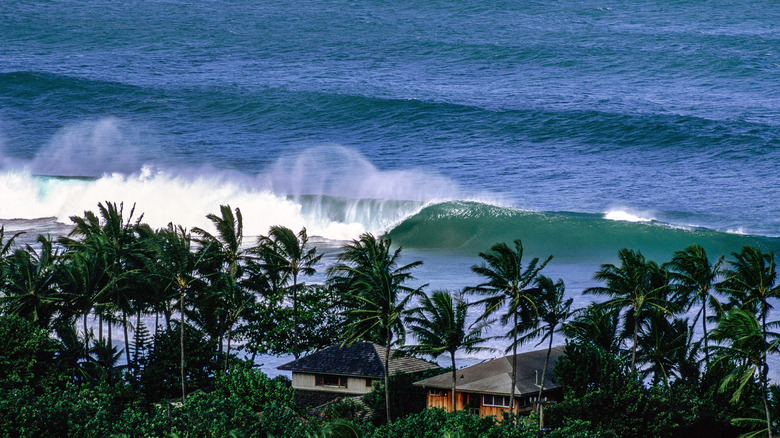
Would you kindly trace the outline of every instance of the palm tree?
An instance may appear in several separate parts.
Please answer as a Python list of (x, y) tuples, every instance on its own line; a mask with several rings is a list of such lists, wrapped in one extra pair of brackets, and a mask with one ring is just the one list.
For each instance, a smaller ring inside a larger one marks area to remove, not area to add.
[(573, 312), (574, 319), (563, 325), (563, 330), (567, 338), (571, 339), (578, 344), (589, 344), (594, 345), (609, 353), (617, 354), (620, 350), (620, 340), (618, 335), (619, 327), (619, 309), (611, 308), (596, 304), (590, 304), (585, 308), (579, 309)]
[(52, 240), (48, 237), (40, 235), (37, 240), (40, 247), (40, 252), (30, 245), (17, 249), (8, 257), (4, 270), (3, 287), (4, 293), (0, 302), (0, 308), (10, 314), (18, 315), (30, 320), (40, 327), (48, 330), (52, 320), (58, 312), (61, 306), (61, 295), (57, 280), (57, 265), (59, 261), (59, 252), (54, 249)]
[(4, 226), (0, 226), (0, 266), (1, 268), (3, 263), (3, 259), (9, 252), (12, 247), (14, 240), (25, 232), (18, 232), (14, 234), (4, 243), (3, 242), (5, 238), (5, 231)]
[(512, 359), (511, 396), (510, 401), (513, 412), (515, 408), (515, 396), (517, 365), (516, 360), (520, 331), (520, 316), (523, 315), (526, 324), (530, 324), (529, 318), (535, 321), (537, 314), (533, 297), (540, 290), (528, 287), (536, 280), (539, 273), (553, 257), (551, 255), (540, 264), (538, 258), (533, 258), (524, 270), (522, 261), (523, 255), (523, 247), (520, 240), (514, 240), (514, 251), (505, 243), (497, 243), (490, 248), (490, 252), (478, 254), (485, 261), (480, 265), (471, 266), (472, 271), (481, 276), (485, 277), (487, 281), (475, 287), (466, 288), (468, 291), (487, 296), (478, 303), (484, 305), (485, 311), (479, 320), (485, 320), (506, 307), (506, 311), (501, 315), (501, 323), (505, 326), (511, 322), (512, 329), (508, 336), (512, 338)]
[[(200, 228), (193, 228), (193, 232), (200, 236), (199, 242), (204, 249), (203, 269), (212, 286), (212, 293), (216, 294), (216, 298), (220, 305), (227, 334), (227, 349), (225, 357), (225, 370), (228, 370), (233, 327), (247, 309), (247, 300), (251, 299), (237, 281), (242, 277), (245, 263), (253, 256), (243, 247), (243, 218), (239, 208), (235, 208), (235, 214), (229, 205), (220, 205), (221, 216), (212, 214), (206, 215), (218, 232), (214, 235)], [(222, 335), (220, 335), (220, 352), (222, 352)]]
[(303, 283), (298, 284), (299, 276), (305, 275), (310, 276), (316, 273), (314, 266), (323, 256), (316, 254), (316, 248), (307, 248), (308, 240), (306, 229), (302, 229), (297, 235), (291, 229), (281, 226), (271, 226), (268, 236), (260, 239), (258, 247), (267, 254), (269, 264), (265, 267), (270, 274), (283, 279), (283, 284), (292, 281), (288, 294), (292, 296), (293, 302), (293, 334), (294, 340), (293, 354), (296, 360), (300, 357), (299, 344), (298, 311), (298, 295), (299, 287), (304, 287)]
[(364, 233), (357, 239), (345, 245), (338, 258), (338, 262), (328, 270), (330, 284), (346, 293), (356, 307), (348, 313), (350, 320), (343, 345), (350, 345), (358, 340), (367, 338), (378, 341), (385, 346), (384, 371), (385, 395), (387, 423), (391, 422), (389, 391), (389, 362), (390, 348), (397, 342), (402, 343), (406, 337), (402, 318), (407, 311), (406, 307), (411, 298), (419, 294), (423, 286), (413, 289), (403, 284), (414, 279), (410, 271), (422, 264), (420, 260), (398, 267), (398, 261), (401, 251), (400, 247), (394, 251), (390, 251), (391, 243), (389, 238), (382, 237), (378, 239), (370, 233)]
[(777, 274), (773, 252), (763, 253), (760, 249), (746, 244), (739, 253), (733, 253), (734, 261), (729, 261), (730, 269), (724, 270), (724, 281), (717, 285), (717, 289), (729, 297), (728, 307), (736, 306), (750, 311), (757, 315), (762, 321), (763, 330), (766, 331), (766, 318), (769, 311), (772, 307), (768, 299), (780, 297), (780, 284), (776, 284)]
[(470, 305), (463, 297), (462, 291), (454, 296), (446, 291), (434, 291), (431, 296), (422, 295), (420, 306), (412, 310), (406, 322), (410, 325), (410, 331), (417, 337), (419, 344), (407, 349), (412, 352), (431, 355), (434, 359), (445, 353), (449, 353), (452, 367), (452, 410), (456, 411), (456, 368), (455, 355), (457, 351), (473, 352), (490, 349), (478, 346), (488, 340), (481, 337), (481, 333), (484, 328), (484, 324), (467, 326), (466, 322), (468, 309)]
[(627, 311), (624, 313), (625, 329), (633, 324), (633, 340), (631, 366), (636, 371), (636, 356), (640, 323), (650, 315), (650, 310), (668, 314), (672, 313), (673, 304), (666, 298), (669, 288), (666, 273), (654, 262), (645, 260), (641, 253), (624, 248), (619, 251), (618, 256), (621, 261), (620, 267), (610, 264), (602, 265), (600, 269), (594, 276), (594, 280), (606, 282), (606, 287), (595, 287), (587, 289), (582, 293), (608, 296), (612, 298), (601, 305)]
[[(543, 327), (538, 327), (527, 336), (531, 338), (541, 335), (542, 337), (540, 343), (549, 338), (546, 359), (542, 372), (540, 389), (538, 399), (541, 403), (544, 387), (545, 379), (552, 347), (554, 334), (558, 330), (558, 326), (563, 324), (573, 314), (570, 310), (573, 298), (565, 299), (565, 287), (562, 278), (555, 283), (549, 277), (543, 276), (538, 276), (535, 283), (540, 292), (536, 299), (536, 306), (538, 310), (538, 317), (539, 321), (544, 323)], [(541, 423), (539, 427), (544, 427)]]
[(639, 363), (647, 363), (651, 366), (643, 375), (653, 374), (653, 385), (657, 385), (660, 379), (665, 386), (669, 385), (670, 378), (676, 368), (682, 377), (693, 365), (691, 360), (698, 349), (696, 343), (690, 345), (689, 327), (687, 319), (681, 319), (675, 318), (671, 321), (661, 314), (657, 313), (649, 319), (647, 326), (642, 328), (638, 341), (638, 350), (637, 355)]
[(96, 303), (96, 296), (102, 287), (101, 283), (103, 274), (98, 257), (93, 257), (89, 252), (67, 250), (62, 255), (59, 284), (65, 301), (63, 310), (69, 314), (75, 320), (80, 316), (83, 321), (83, 332), (85, 343), (89, 343), (90, 332), (88, 328), (88, 317)]
[(185, 300), (191, 291), (201, 289), (202, 281), (196, 274), (197, 267), (201, 259), (197, 258), (192, 249), (192, 241), (190, 233), (182, 227), (169, 223), (166, 229), (157, 230), (158, 243), (160, 247), (160, 258), (157, 264), (156, 273), (161, 289), (161, 296), (166, 297), (178, 296), (179, 301), (180, 325), (180, 366), (182, 389), (182, 403), (186, 402), (186, 373), (184, 339), (185, 315)]
[[(133, 221), (135, 206), (132, 207), (125, 221), (123, 204), (107, 202), (98, 204), (100, 218), (90, 211), (85, 211), (83, 217), (74, 216), (70, 218), (75, 225), (68, 237), (60, 239), (60, 243), (70, 250), (86, 252), (99, 260), (102, 276), (101, 287), (94, 298), (101, 311), (100, 316), (108, 320), (108, 332), (107, 349), (112, 350), (112, 338), (111, 333), (112, 323), (115, 319), (114, 311), (121, 310), (125, 345), (126, 362), (130, 364), (129, 342), (127, 317), (134, 309), (133, 301), (138, 289), (137, 276), (147, 263), (149, 251), (147, 240), (139, 238), (139, 231), (143, 214)], [(102, 341), (102, 324), (100, 330)]]
[(711, 334), (713, 339), (722, 345), (714, 346), (716, 363), (724, 360), (736, 365), (734, 371), (725, 378), (720, 387), (721, 391), (731, 386), (736, 385), (732, 398), (732, 402), (738, 401), (748, 382), (758, 381), (762, 395), (766, 420), (768, 438), (772, 437), (771, 417), (768, 396), (768, 365), (766, 360), (768, 353), (776, 352), (780, 337), (777, 333), (765, 331), (766, 326), (776, 327), (780, 326), (778, 322), (766, 323), (765, 319), (760, 323), (753, 313), (745, 309), (733, 308), (722, 315), (718, 322), (718, 326)]
[(715, 282), (720, 273), (720, 267), (723, 261), (722, 255), (713, 265), (709, 260), (704, 249), (699, 244), (692, 244), (682, 251), (675, 252), (672, 261), (663, 266), (670, 272), (671, 280), (677, 294), (686, 312), (696, 303), (700, 303), (701, 306), (694, 319), (692, 326), (696, 324), (697, 320), (701, 316), (706, 364), (709, 365), (709, 359), (707, 321), (706, 306), (716, 304), (710, 301), (716, 301), (711, 292), (715, 286)]

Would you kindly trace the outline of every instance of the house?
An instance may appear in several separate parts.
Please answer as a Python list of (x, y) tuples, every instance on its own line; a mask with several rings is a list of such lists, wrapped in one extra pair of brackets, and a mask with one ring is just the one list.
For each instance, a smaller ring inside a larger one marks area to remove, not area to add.
[[(369, 342), (360, 342), (347, 347), (332, 346), (277, 367), (278, 370), (292, 371), (292, 385), (296, 392), (296, 401), (301, 405), (317, 406), (328, 402), (338, 397), (362, 395), (371, 391), (373, 382), (384, 379), (384, 367), (385, 347)], [(389, 375), (399, 373), (417, 373), (432, 369), (439, 368), (439, 366), (423, 360), (396, 354), (396, 350), (390, 350)]]
[[(511, 389), (512, 355), (504, 357), (484, 362), (458, 370), (456, 376), (456, 409), (461, 410), (467, 408), (471, 413), (483, 416), (500, 416), (501, 412), (509, 412)], [(539, 395), (540, 385), (547, 349), (518, 354), (515, 390), (516, 405), (515, 412), (520, 414), (532, 411)], [(414, 385), (427, 389), (427, 408), (442, 408), (448, 411), (452, 411), (452, 400), (451, 396), (452, 380), (451, 372), (416, 382)], [(544, 386), (543, 401), (558, 401), (562, 399), (562, 393), (560, 385), (556, 383), (552, 369), (558, 358), (563, 356), (563, 346), (552, 348)]]

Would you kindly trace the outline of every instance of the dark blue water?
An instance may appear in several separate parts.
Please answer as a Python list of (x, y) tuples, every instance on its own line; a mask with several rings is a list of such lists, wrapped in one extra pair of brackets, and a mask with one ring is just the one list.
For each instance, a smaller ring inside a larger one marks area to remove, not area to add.
[(61, 230), (68, 218), (105, 200), (135, 202), (152, 225), (209, 226), (204, 217), (224, 202), (243, 209), (248, 233), (263, 234), (270, 225), (305, 226), (328, 247), (367, 231), (390, 234), (413, 257), (426, 260), (420, 278), (436, 287), (459, 288), (476, 281), (468, 271), (479, 252), (499, 240), (523, 239), (530, 255), (555, 255), (547, 275), (564, 278), (572, 295), (593, 284), (590, 277), (601, 263), (614, 262), (618, 248), (630, 246), (661, 262), (689, 243), (699, 242), (714, 254), (728, 254), (749, 243), (780, 252), (780, 7), (775, 1), (634, 1), (472, 2), (466, 1), (392, 2), (374, 1), (171, 1), (137, 2), (57, 1), (0, 3), (0, 222), (10, 229)]

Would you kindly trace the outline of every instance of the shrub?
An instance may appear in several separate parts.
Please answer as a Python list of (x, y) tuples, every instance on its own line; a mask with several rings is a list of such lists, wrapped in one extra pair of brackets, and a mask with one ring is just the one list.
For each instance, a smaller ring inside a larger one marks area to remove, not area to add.
[(253, 368), (248, 364), (240, 364), (235, 366), (227, 373), (220, 373), (215, 381), (216, 392), (226, 397), (231, 395), (255, 411), (260, 413), (266, 405), (273, 403), (279, 406), (290, 408), (295, 408), (294, 397), (295, 392), (290, 381), (286, 376), (278, 376), (271, 379), (259, 369)]

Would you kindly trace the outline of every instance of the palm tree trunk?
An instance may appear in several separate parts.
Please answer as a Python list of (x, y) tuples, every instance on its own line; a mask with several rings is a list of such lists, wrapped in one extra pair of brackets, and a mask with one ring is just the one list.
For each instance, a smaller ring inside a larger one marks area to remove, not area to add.
[[(762, 394), (765, 413), (766, 417), (768, 438), (773, 438), (771, 416), (768, 403), (767, 384), (767, 375), (768, 371), (767, 356), (767, 351), (765, 346), (762, 356), (762, 361), (760, 373), (762, 386)], [(767, 301), (762, 301), (762, 333), (764, 344), (766, 347), (766, 337), (767, 333), (766, 326), (766, 316), (768, 309)]]
[(102, 314), (98, 314), (98, 320), (99, 334), (98, 339), (101, 344), (104, 340), (103, 335), (103, 321)]
[[(546, 358), (542, 372), (540, 388), (538, 398), (538, 403), (541, 403), (542, 399), (547, 368), (548, 368), (549, 360), (551, 354), (551, 350), (553, 341), (553, 327), (550, 327), (550, 338), (547, 351)], [(540, 428), (543, 428), (543, 426), (540, 422)]]
[(185, 369), (184, 334), (184, 291), (182, 288), (181, 292), (180, 303), (180, 360), (181, 378), (182, 400), (182, 404), (184, 404), (186, 399), (186, 390)]
[(386, 419), (388, 426), (391, 422), (390, 399), (389, 376), (389, 362), (391, 339), (391, 332), (389, 327), (387, 328), (386, 343), (386, 348), (384, 364), (385, 369), (384, 370), (385, 395), (386, 411)]
[(762, 369), (761, 371), (762, 389), (762, 394), (765, 413), (766, 418), (768, 438), (773, 438), (772, 427), (771, 416), (768, 403), (767, 388), (767, 384), (766, 371)]
[(638, 337), (639, 315), (635, 311), (634, 326), (633, 341), (631, 366), (633, 371), (636, 371), (635, 363), (637, 346)]
[(295, 360), (298, 360), (300, 354), (299, 350), (298, 327), (298, 311), (297, 288), (297, 273), (293, 272), (293, 317), (294, 321), (293, 332), (293, 352)]
[(705, 357), (706, 369), (709, 369), (709, 359), (708, 338), (706, 322), (706, 294), (703, 299), (702, 312), (702, 319), (703, 337), (705, 349)]
[(84, 334), (85, 343), (88, 343), (87, 338), (88, 340), (88, 322), (87, 324), (88, 317), (88, 313), (90, 312), (85, 312), (83, 316), (83, 320)]
[(127, 317), (126, 312), (123, 308), (122, 312), (123, 320), (123, 331), (124, 335), (125, 351), (126, 361), (128, 368), (131, 368), (130, 353), (129, 339), (127, 325)]
[(457, 410), (456, 401), (456, 374), (457, 374), (455, 366), (455, 353), (451, 351), (452, 374), (452, 412), (455, 412)]
[(517, 312), (514, 312), (513, 342), (512, 370), (511, 381), (510, 409), (510, 412), (514, 413), (516, 409), (515, 406), (516, 373), (517, 367), (517, 355), (518, 319)]
[(229, 359), (231, 346), (232, 323), (229, 323), (228, 327), (227, 340), (227, 349), (225, 357), (225, 365), (224, 369), (226, 373), (228, 370)]
[(139, 353), (139, 345), (137, 341), (137, 337), (138, 331), (140, 327), (141, 321), (141, 312), (139, 311), (136, 316), (136, 328), (134, 334), (134, 371), (138, 374), (139, 363), (138, 359)]

